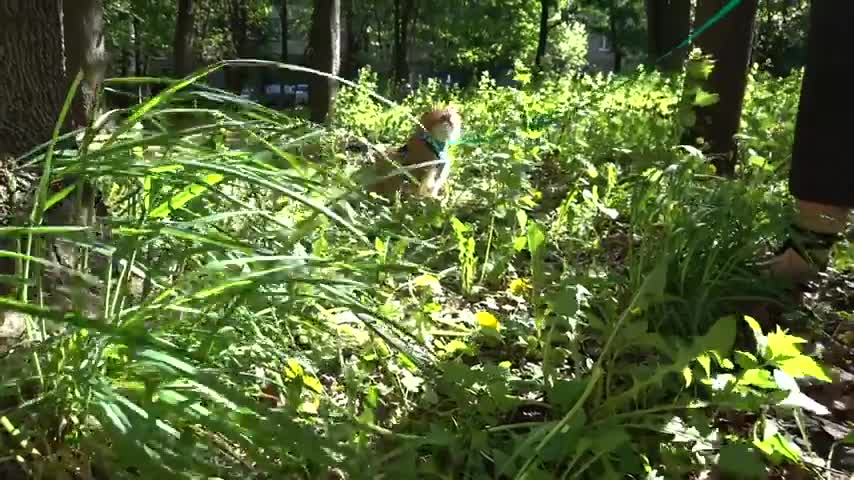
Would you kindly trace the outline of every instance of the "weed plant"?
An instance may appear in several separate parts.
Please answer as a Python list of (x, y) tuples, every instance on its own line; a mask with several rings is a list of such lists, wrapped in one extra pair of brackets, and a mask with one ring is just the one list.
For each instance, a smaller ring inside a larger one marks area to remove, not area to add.
[[(91, 144), (47, 157), (36, 153), (29, 159), (55, 179), (84, 177), (100, 185), (111, 211), (101, 227), (40, 225), (0, 229), (0, 234), (35, 243), (21, 258), (32, 265), (26, 277), (38, 294), (24, 302), (0, 298), (0, 307), (30, 315), (27, 341), (14, 346), (1, 363), (5, 455), (45, 478), (127, 478), (429, 478), (687, 478), (718, 464), (740, 478), (761, 477), (766, 465), (809, 460), (774, 420), (818, 407), (798, 392), (794, 377), (825, 375), (785, 331), (767, 331), (735, 314), (740, 302), (774, 292), (750, 265), (783, 230), (788, 202), (784, 179), (800, 76), (774, 80), (755, 72), (745, 102), (739, 180), (718, 179), (695, 147), (678, 145), (679, 80), (641, 71), (633, 81), (602, 75), (533, 82), (528, 72), (518, 72), (519, 87), (499, 87), (487, 76), (470, 89), (452, 90), (428, 81), (393, 108), (373, 98), (377, 76), (365, 70), (357, 87), (343, 86), (331, 125), (320, 128), (291, 113), (273, 111), (215, 90), (178, 84), (125, 113), (114, 130), (97, 132)], [(457, 103), (464, 119), (464, 140), (453, 147), (454, 172), (444, 201), (386, 201), (360, 194), (355, 180), (368, 159), (342, 148), (342, 139), (399, 145), (414, 127), (410, 117), (439, 101)], [(86, 261), (65, 267), (86, 277), (88, 295), (61, 309), (37, 280), (54, 266), (43, 252), (57, 236), (110, 266), (94, 273)], [(308, 158), (299, 153), (306, 144), (321, 144), (323, 155)], [(740, 429), (722, 421), (736, 411), (747, 419)], [(741, 327), (752, 335), (744, 345), (735, 341)]]

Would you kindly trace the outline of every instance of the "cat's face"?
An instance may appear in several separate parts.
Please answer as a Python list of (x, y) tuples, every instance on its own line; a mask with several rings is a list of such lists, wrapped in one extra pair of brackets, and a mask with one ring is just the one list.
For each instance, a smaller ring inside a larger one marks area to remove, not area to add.
[(422, 115), (421, 124), (433, 138), (442, 143), (458, 140), (461, 134), (461, 127), (462, 121), (458, 111), (455, 107), (449, 105), (444, 107), (436, 108)]

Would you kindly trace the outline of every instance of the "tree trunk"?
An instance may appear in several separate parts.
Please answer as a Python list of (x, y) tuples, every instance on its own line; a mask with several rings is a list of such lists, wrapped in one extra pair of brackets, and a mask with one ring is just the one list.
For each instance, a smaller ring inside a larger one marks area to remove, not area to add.
[(174, 69), (176, 77), (183, 77), (190, 74), (193, 70), (194, 21), (195, 17), (194, 4), (193, 0), (179, 0), (174, 42)]
[[(672, 50), (689, 36), (691, 25), (691, 0), (646, 0), (649, 62), (654, 62)], [(684, 47), (674, 51), (657, 64), (657, 68), (663, 72), (677, 72), (681, 70), (687, 55), (688, 47)]]
[(540, 20), (538, 44), (536, 53), (535, 62), (536, 70), (540, 70), (542, 66), (542, 62), (546, 52), (548, 39), (549, 29), (548, 19), (549, 17), (549, 6), (550, 0), (540, 0), (541, 11), (540, 14)]
[[(70, 86), (80, 70), (84, 72), (84, 81), (72, 104), (71, 117), (66, 120), (63, 130), (85, 126), (92, 112), (93, 100), (103, 78), (107, 60), (104, 48), (103, 23), (103, 8), (100, 0), (64, 1), (2, 1), (0, 5), (0, 225), (24, 220), (32, 205), (32, 190), (36, 176), (32, 172), (10, 171), (16, 157), (50, 140)], [(0, 258), (0, 275), (14, 275), (15, 264)], [(77, 214), (61, 207), (67, 202), (61, 202), (50, 211), (72, 216)], [(9, 286), (0, 281), (0, 296), (11, 293)], [(70, 219), (50, 219), (53, 225)], [(3, 244), (0, 249), (16, 248)], [(30, 196), (20, 196), (27, 190)], [(83, 185), (83, 190), (92, 190)]]
[(288, 40), (289, 36), (288, 19), (288, 0), (281, 0), (279, 9), (281, 30), (281, 63), (288, 63)]
[(102, 7), (99, 0), (78, 0), (73, 7), (57, 2), (0, 2), (0, 109), (0, 166), (4, 156), (17, 156), (50, 139), (66, 95), (75, 75), (83, 68), (85, 76), (83, 84), (75, 99), (70, 117), (65, 126), (76, 128), (85, 126), (91, 113), (94, 94), (103, 77), (106, 59), (104, 55)]
[(0, 78), (0, 168), (5, 167), (6, 156), (17, 156), (50, 138), (70, 83), (64, 67), (65, 63), (61, 7), (60, 2), (28, 1), (14, 2), (2, 1), (0, 5)]
[(400, 84), (405, 84), (408, 80), (409, 74), (408, 55), (410, 20), (412, 15), (414, 6), (412, 0), (394, 0), (394, 25), (393, 62), (394, 79)]
[(343, 30), (341, 76), (351, 80), (355, 79), (358, 75), (358, 67), (357, 56), (360, 47), (354, 24), (354, 14), (353, 0), (342, 0)]
[(617, 21), (617, 9), (614, 0), (611, 0), (609, 11), (609, 35), (614, 59), (613, 72), (618, 73), (622, 71), (623, 54)]
[[(715, 66), (703, 89), (719, 95), (719, 101), (711, 106), (695, 109), (696, 119), (695, 126), (686, 133), (685, 143), (695, 144), (698, 139), (704, 139), (706, 152), (721, 175), (730, 176), (734, 174), (737, 161), (737, 144), (735, 137), (739, 127), (750, 61), (754, 23), (757, 11), (758, 0), (745, 0), (732, 12), (698, 38), (697, 45), (704, 53), (714, 56)], [(702, 25), (725, 5), (727, 0), (699, 0), (695, 24)]]
[[(229, 24), (231, 37), (234, 50), (237, 57), (243, 58), (248, 56), (248, 5), (246, 0), (230, 0)], [(226, 85), (229, 90), (239, 95), (242, 91), (245, 78), (245, 71), (243, 67), (228, 67), (225, 71)]]
[[(337, 76), (340, 60), (340, 0), (314, 0), (314, 7), (310, 40), (310, 63), (314, 69)], [(310, 82), (310, 101), (311, 120), (317, 123), (325, 123), (332, 107), (337, 89), (337, 81), (316, 75), (312, 75)]]
[(134, 48), (134, 76), (144, 76), (143, 67), (143, 42), (141, 37), (142, 33), (142, 26), (138, 15), (134, 12), (131, 25)]

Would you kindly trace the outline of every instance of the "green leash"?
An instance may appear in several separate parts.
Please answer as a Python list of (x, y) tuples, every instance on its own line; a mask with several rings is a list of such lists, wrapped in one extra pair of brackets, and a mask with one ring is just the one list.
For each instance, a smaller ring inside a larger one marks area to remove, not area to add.
[[(652, 66), (658, 64), (681, 49), (691, 45), (704, 33), (713, 26), (722, 20), (739, 6), (743, 0), (731, 0), (726, 4), (720, 10), (702, 25), (693, 31), (679, 44), (652, 62)], [(449, 142), (450, 145), (462, 145), (475, 146), (484, 144), (486, 139), (476, 135), (464, 135), (458, 140), (453, 142)], [(550, 115), (545, 114), (541, 114), (531, 119), (530, 124), (535, 127), (541, 127), (554, 123)], [(637, 80), (637, 76), (630, 77), (623, 81), (612, 85), (612, 88), (606, 89), (602, 92), (603, 94)], [(501, 132), (497, 132), (494, 137), (500, 136)]]
[(680, 49), (690, 45), (701, 35), (707, 30), (716, 24), (730, 13), (742, 3), (742, 0), (732, 0), (725, 5), (714, 15), (700, 27), (694, 31), (692, 31), (686, 39), (678, 45), (654, 61), (653, 66), (671, 55)]

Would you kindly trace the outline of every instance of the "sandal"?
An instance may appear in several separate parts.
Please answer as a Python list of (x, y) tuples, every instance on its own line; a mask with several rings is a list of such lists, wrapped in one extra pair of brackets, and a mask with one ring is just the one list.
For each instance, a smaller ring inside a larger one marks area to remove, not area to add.
[[(822, 233), (806, 229), (797, 225), (792, 225), (790, 235), (783, 244), (775, 253), (775, 259), (779, 257), (789, 250), (793, 251), (809, 266), (812, 271), (811, 277), (815, 277), (826, 271), (829, 265), (831, 251), (835, 243), (841, 240), (842, 235), (838, 233), (834, 234)], [(793, 280), (792, 288), (801, 292), (813, 291), (811, 280)]]
[[(792, 225), (789, 237), (775, 253), (773, 259), (760, 264), (765, 270), (768, 276), (776, 279), (784, 284), (781, 301), (764, 301), (747, 305), (744, 313), (756, 319), (764, 329), (773, 326), (783, 313), (787, 304), (790, 306), (801, 305), (804, 294), (814, 290), (814, 279), (828, 268), (831, 250), (834, 244), (841, 239), (841, 234), (828, 234), (812, 231), (796, 225)], [(784, 255), (789, 249), (809, 266), (810, 273), (794, 274), (793, 276), (802, 278), (786, 279), (786, 275), (770, 271), (770, 267)]]

